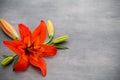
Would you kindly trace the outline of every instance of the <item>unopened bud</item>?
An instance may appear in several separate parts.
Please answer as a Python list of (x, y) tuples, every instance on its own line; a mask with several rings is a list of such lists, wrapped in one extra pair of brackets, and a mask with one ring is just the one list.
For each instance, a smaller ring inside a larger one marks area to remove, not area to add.
[(53, 24), (51, 20), (48, 20), (47, 23), (47, 28), (49, 36), (49, 37), (53, 37), (54, 33), (54, 29)]
[(67, 40), (68, 40), (69, 37), (65, 35), (66, 36), (63, 36), (59, 37), (54, 40), (53, 41), (52, 43), (54, 44), (61, 43)]
[(3, 19), (0, 19), (0, 26), (5, 33), (7, 35), (11, 38), (14, 39), (18, 39), (18, 35), (14, 28), (13, 27), (13, 26)]
[(4, 59), (3, 60), (1, 63), (2, 66), (6, 66), (11, 63), (14, 59), (14, 56), (9, 56)]

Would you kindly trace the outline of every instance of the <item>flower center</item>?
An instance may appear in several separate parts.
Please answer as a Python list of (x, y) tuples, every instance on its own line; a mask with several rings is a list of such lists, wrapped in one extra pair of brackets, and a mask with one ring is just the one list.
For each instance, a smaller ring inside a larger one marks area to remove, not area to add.
[(29, 47), (28, 46), (25, 50), (25, 53), (29, 55), (30, 53)]
[(26, 55), (37, 54), (42, 55), (42, 54), (45, 50), (45, 48), (41, 46), (37, 46), (31, 45), (32, 46), (27, 46), (25, 49), (25, 53)]
[(31, 46), (27, 47), (26, 46), (25, 52), (28, 56), (33, 50), (33, 47)]

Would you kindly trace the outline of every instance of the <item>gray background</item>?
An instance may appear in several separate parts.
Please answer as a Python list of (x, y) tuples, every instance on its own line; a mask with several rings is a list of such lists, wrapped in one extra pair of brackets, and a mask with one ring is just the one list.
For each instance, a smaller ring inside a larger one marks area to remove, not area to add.
[[(17, 25), (20, 23), (24, 23), (29, 26), (30, 29), (32, 30), (38, 25), (40, 20), (42, 19), (46, 20), (51, 19), (53, 22), (55, 29), (56, 35), (55, 33), (55, 38), (63, 35), (67, 35), (71, 38), (64, 44), (70, 48), (67, 50), (58, 50), (58, 52), (56, 56), (51, 58), (45, 58), (47, 65), (48, 69), (47, 76), (43, 77), (39, 71), (31, 66), (24, 72), (18, 73), (12, 71), (12, 65), (9, 66), (5, 68), (0, 67), (0, 80), (120, 80), (120, 10), (120, 0), (0, 0), (0, 18), (3, 18), (12, 24), (18, 32)], [(5, 54), (13, 54), (13, 52), (3, 45), (2, 41), (4, 40), (8, 40), (9, 38), (5, 35), (4, 34), (0, 28), (0, 55)], [(0, 58), (1, 61), (3, 59), (1, 58)]]

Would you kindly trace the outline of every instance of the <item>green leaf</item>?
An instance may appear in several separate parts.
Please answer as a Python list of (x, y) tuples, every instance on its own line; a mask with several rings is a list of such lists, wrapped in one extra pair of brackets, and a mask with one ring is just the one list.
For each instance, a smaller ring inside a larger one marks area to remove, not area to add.
[(19, 57), (17, 54), (14, 59), (13, 68), (14, 71), (14, 66), (17, 64)]
[(65, 46), (61, 46), (57, 45), (57, 47), (56, 45), (57, 49), (67, 49), (69, 48)]

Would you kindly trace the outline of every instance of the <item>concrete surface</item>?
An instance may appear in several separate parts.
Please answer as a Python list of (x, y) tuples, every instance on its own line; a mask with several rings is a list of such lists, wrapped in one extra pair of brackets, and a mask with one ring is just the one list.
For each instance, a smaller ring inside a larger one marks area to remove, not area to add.
[[(24, 23), (29, 26), (32, 31), (38, 24), (41, 19), (47, 20), (50, 19), (53, 21), (55, 29), (55, 37), (58, 37), (63, 35), (67, 35), (71, 38), (67, 41), (67, 43), (62, 44), (67, 46), (70, 48), (67, 50), (58, 50), (58, 54), (54, 57), (50, 58), (45, 58), (47, 65), (48, 69), (46, 78), (45, 76), (44, 78), (39, 71), (31, 66), (24, 72), (18, 73), (12, 71), (12, 65), (9, 66), (5, 68), (0, 67), (0, 80), (120, 80), (120, 0), (0, 0), (0, 18), (4, 18), (5, 19), (13, 25), (18, 32), (17, 25), (20, 23)], [(9, 38), (5, 35), (4, 34), (0, 28), (0, 56), (3, 54), (14, 54), (8, 48), (3, 45), (2, 41), (4, 40), (8, 40)], [(1, 58), (0, 58), (1, 61), (3, 59)]]

